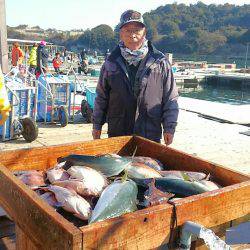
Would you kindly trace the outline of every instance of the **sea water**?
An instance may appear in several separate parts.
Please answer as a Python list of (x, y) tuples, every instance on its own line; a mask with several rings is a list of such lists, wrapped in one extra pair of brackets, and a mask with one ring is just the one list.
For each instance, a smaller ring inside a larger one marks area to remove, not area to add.
[(185, 97), (216, 102), (238, 105), (250, 104), (250, 89), (242, 91), (227, 87), (215, 87), (211, 86), (201, 85), (202, 86), (198, 86), (198, 88), (194, 89), (179, 89), (179, 95)]

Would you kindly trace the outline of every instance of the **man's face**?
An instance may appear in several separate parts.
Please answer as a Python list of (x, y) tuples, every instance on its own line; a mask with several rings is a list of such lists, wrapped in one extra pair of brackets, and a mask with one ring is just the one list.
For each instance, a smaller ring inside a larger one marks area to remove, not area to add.
[(120, 30), (120, 38), (124, 43), (124, 45), (128, 48), (132, 50), (136, 50), (140, 48), (142, 44), (146, 34), (146, 30), (144, 26), (141, 24), (136, 22), (132, 22), (123, 26)]

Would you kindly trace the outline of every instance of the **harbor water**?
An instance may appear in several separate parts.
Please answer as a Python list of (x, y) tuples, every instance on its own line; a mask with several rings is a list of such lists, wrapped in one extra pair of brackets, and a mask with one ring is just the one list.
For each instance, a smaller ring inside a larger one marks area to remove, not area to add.
[(250, 90), (246, 90), (244, 91), (222, 86), (220, 87), (216, 86), (218, 87), (203, 85), (199, 85), (196, 89), (192, 88), (188, 89), (181, 89), (180, 87), (179, 92), (180, 96), (185, 97), (193, 98), (195, 99), (211, 101), (215, 102), (224, 103), (235, 105), (239, 105), (250, 104)]

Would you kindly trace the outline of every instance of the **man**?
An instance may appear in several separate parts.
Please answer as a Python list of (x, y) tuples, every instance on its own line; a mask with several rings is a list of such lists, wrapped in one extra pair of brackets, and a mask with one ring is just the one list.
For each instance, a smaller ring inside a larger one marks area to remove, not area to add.
[(29, 56), (28, 65), (29, 63), (29, 72), (34, 75), (35, 75), (35, 71), (37, 66), (37, 50), (38, 44), (36, 43), (34, 43), (30, 51)]
[(16, 41), (13, 45), (12, 50), (12, 66), (14, 66), (21, 65), (23, 61), (24, 57), (24, 53), (21, 49), (18, 43)]
[(54, 57), (52, 62), (53, 64), (53, 66), (55, 70), (55, 72), (59, 74), (60, 72), (60, 67), (62, 64), (63, 63), (60, 58), (60, 54), (58, 51), (55, 55), (55, 57)]
[(102, 67), (100, 76), (96, 91), (97, 95), (95, 102), (93, 116), (93, 129), (92, 134), (94, 139), (100, 139), (102, 126), (107, 120), (108, 124), (108, 133), (109, 137), (135, 134), (160, 143), (162, 135), (162, 125), (165, 143), (168, 145), (172, 143), (178, 116), (178, 107), (177, 100), (178, 94), (170, 64), (164, 55), (153, 47), (152, 43), (146, 40), (146, 28), (140, 13), (132, 10), (128, 10), (121, 15), (119, 27), (120, 31), (120, 40), (119, 44), (106, 60)]
[(46, 46), (46, 42), (45, 41), (41, 41), (37, 49), (37, 69), (36, 76), (39, 77), (39, 76), (42, 72), (45, 73), (47, 72), (48, 64), (48, 59), (49, 55), (45, 47)]

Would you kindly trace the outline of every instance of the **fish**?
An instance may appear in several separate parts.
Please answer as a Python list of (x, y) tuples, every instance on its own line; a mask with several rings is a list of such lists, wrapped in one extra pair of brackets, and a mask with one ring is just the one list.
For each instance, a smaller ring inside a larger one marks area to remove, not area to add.
[(214, 182), (207, 180), (202, 180), (199, 182), (206, 186), (209, 190), (210, 191), (217, 190), (217, 189), (221, 188), (221, 186)]
[(35, 173), (39, 172), (40, 173), (44, 173), (42, 171), (36, 170), (17, 170), (13, 171), (13, 174), (16, 176), (20, 176), (21, 175)]
[(55, 197), (57, 201), (65, 211), (67, 211), (71, 213), (76, 217), (83, 220), (88, 220), (91, 214), (91, 207), (89, 203), (82, 197), (75, 192), (74, 190), (68, 189), (61, 187), (52, 185), (47, 187), (47, 190), (54, 193)]
[(44, 175), (42, 171), (30, 171), (22, 174), (15, 176), (25, 184), (30, 187), (32, 188), (34, 187), (47, 185), (45, 183)]
[(47, 203), (51, 206), (54, 207), (58, 207), (58, 203), (55, 197), (54, 193), (50, 192), (46, 192), (40, 195), (40, 197)]
[(138, 190), (136, 183), (129, 179), (124, 181), (120, 180), (116, 180), (105, 188), (100, 197), (95, 207), (89, 220), (89, 223), (93, 223), (98, 221), (102, 221), (106, 219), (117, 217), (123, 214), (136, 211), (137, 209), (137, 204), (136, 206)]
[[(161, 191), (166, 192), (172, 193), (178, 196), (179, 197), (186, 197), (198, 194), (200, 194), (205, 192), (210, 191), (208, 187), (198, 181), (188, 181), (180, 179), (171, 179), (164, 177), (160, 177), (162, 178), (155, 178), (155, 184), (156, 188), (160, 189)], [(133, 178), (133, 179), (137, 184), (142, 186), (144, 187), (148, 187), (147, 183), (149, 179), (143, 179)]]
[(100, 172), (106, 176), (109, 177), (119, 175), (125, 168), (125, 167), (131, 163), (131, 160), (121, 157), (120, 158), (108, 155), (102, 156), (79, 155), (78, 155), (73, 154), (68, 156), (59, 158), (57, 159), (59, 163), (65, 161), (67, 162), (63, 168), (66, 170), (70, 167), (73, 166), (83, 166), (92, 168)]
[(70, 180), (63, 182), (66, 183), (72, 183), (69, 185), (74, 185), (76, 189), (74, 189), (77, 193), (84, 196), (84, 195), (89, 196), (99, 196), (108, 183), (107, 179), (104, 175), (97, 171), (93, 169), (88, 167), (78, 166), (71, 166), (67, 171), (67, 172), (70, 176)]
[(171, 197), (172, 198), (175, 195), (167, 192), (163, 192), (156, 188), (155, 185), (155, 179), (147, 179), (149, 180), (148, 187), (144, 195), (144, 201), (140, 204), (144, 206), (144, 207), (148, 207), (165, 203), (167, 203)]
[(130, 178), (150, 178), (161, 177), (161, 174), (157, 171), (153, 169), (142, 163), (134, 163), (134, 162), (126, 166), (125, 170), (127, 170), (129, 179)]
[(52, 184), (57, 181), (63, 181), (68, 180), (70, 176), (67, 172), (67, 171), (62, 168), (64, 164), (58, 164), (58, 165), (46, 171), (47, 178), (50, 182)]
[(204, 173), (199, 172), (185, 171), (171, 170), (167, 170), (169, 171), (159, 171), (160, 174), (165, 177), (171, 179), (175, 179), (190, 180), (194, 180), (198, 181), (203, 180), (209, 177)]
[(142, 156), (136, 156), (132, 157), (127, 157), (132, 160), (133, 163), (142, 163), (146, 165), (151, 168), (155, 169), (155, 170), (159, 171), (163, 170), (163, 165), (159, 160), (148, 157)]

